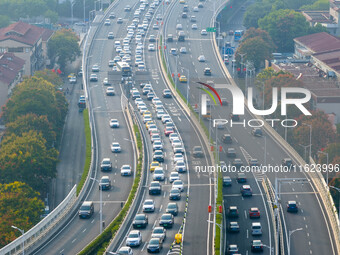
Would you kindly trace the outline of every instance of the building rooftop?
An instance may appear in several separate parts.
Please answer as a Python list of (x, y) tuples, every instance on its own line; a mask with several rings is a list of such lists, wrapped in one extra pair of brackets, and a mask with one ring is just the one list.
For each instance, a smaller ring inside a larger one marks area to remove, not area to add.
[(11, 84), (16, 77), (19, 71), (23, 69), (25, 62), (24, 60), (18, 57), (17, 57), (12, 53), (0, 53), (0, 81), (1, 81), (6, 84)]
[(305, 17), (308, 22), (312, 22), (313, 23), (317, 22), (320, 23), (335, 24), (335, 22), (330, 19), (330, 15), (329, 11), (303, 11), (302, 13)]
[(0, 41), (8, 40), (12, 40), (20, 42), (32, 46), (41, 38), (45, 41), (47, 41), (49, 37), (53, 34), (53, 30), (43, 28), (28, 24), (21, 21), (19, 21), (8, 26), (0, 29)]
[(332, 50), (330, 51), (317, 53), (313, 54), (313, 58), (314, 58), (328, 66), (332, 69), (338, 72), (339, 70), (340, 72), (340, 49), (336, 49), (338, 50)]
[(327, 103), (329, 98), (340, 98), (340, 89), (338, 83), (335, 79), (324, 78), (322, 71), (315, 67), (310, 64), (290, 63), (282, 63), (278, 64), (272, 64), (273, 69), (277, 71), (281, 70), (292, 73), (296, 77), (301, 77), (299, 78), (303, 83), (305, 88), (311, 91), (314, 97), (318, 97), (318, 102), (321, 102), (323, 100), (320, 98), (327, 98)]
[(337, 37), (333, 36), (326, 32), (322, 32), (320, 33), (316, 33), (300, 37), (295, 38), (294, 41), (303, 45), (310, 50), (315, 53), (323, 52), (332, 50), (336, 49), (340, 49), (340, 41)]

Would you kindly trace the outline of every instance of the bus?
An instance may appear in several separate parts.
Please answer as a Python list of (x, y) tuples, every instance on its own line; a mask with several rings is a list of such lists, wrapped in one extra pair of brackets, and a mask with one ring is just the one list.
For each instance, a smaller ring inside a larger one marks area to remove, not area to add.
[(235, 30), (234, 35), (234, 40), (235, 42), (239, 41), (242, 36), (242, 30)]
[(122, 76), (129, 76), (131, 73), (131, 69), (130, 65), (126, 62), (117, 62), (117, 65), (118, 69), (122, 72)]

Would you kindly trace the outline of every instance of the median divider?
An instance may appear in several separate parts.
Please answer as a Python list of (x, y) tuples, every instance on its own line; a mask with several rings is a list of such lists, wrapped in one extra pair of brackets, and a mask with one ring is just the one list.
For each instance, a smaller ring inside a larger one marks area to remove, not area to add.
[[(340, 254), (340, 236), (339, 227), (336, 214), (334, 210), (334, 204), (330, 198), (329, 192), (321, 174), (319, 175), (316, 173), (311, 173), (309, 170), (306, 174), (312, 182), (312, 187), (316, 189), (318, 194), (319, 194), (323, 205), (321, 209), (325, 209), (334, 237), (336, 249), (336, 254)], [(264, 124), (263, 128), (266, 130), (267, 134), (271, 136), (276, 143), (282, 148), (297, 162), (302, 166), (308, 165), (307, 164), (291, 145), (286, 142), (261, 116), (255, 115), (250, 112), (247, 103), (247, 98), (244, 102), (246, 109), (251, 116), (257, 119), (262, 120)], [(222, 69), (233, 86), (238, 86), (232, 78), (228, 70), (225, 65), (219, 52), (215, 33), (213, 33), (213, 38), (212, 42), (214, 51), (217, 59)], [(320, 203), (317, 195), (316, 197)]]

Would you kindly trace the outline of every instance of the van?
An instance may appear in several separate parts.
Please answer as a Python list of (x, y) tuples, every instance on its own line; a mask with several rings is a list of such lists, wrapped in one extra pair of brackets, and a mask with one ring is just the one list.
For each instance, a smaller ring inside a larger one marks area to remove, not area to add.
[(80, 208), (78, 213), (80, 218), (91, 218), (92, 214), (93, 216), (94, 210), (94, 205), (92, 201), (84, 201)]
[(121, 46), (121, 45), (120, 41), (115, 41), (114, 46), (116, 48), (120, 46)]
[(253, 222), (252, 224), (251, 231), (252, 235), (262, 235), (262, 227), (260, 222)]

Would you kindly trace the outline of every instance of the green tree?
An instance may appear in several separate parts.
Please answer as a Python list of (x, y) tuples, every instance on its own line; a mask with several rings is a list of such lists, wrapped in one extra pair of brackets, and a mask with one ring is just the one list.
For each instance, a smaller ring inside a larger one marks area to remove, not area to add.
[(267, 60), (271, 60), (273, 51), (270, 47), (268, 43), (263, 40), (260, 36), (258, 36), (243, 41), (237, 49), (236, 54), (235, 52), (237, 62), (240, 63), (241, 59), (240, 54), (246, 54), (243, 59), (244, 63), (248, 61), (252, 63), (253, 63), (254, 67), (257, 69), (264, 65), (264, 61)]
[(58, 20), (59, 17), (57, 12), (51, 10), (47, 10), (44, 14), (44, 17), (50, 19), (50, 23), (55, 24), (59, 21)]
[(246, 12), (245, 13), (243, 23), (244, 26), (248, 29), (252, 27), (257, 28), (258, 26), (258, 20), (262, 18), (268, 14), (272, 9), (272, 3), (268, 3), (258, 2), (248, 7)]
[(0, 153), (0, 183), (8, 183), (16, 181), (21, 181), (26, 183), (36, 190), (41, 192), (46, 190), (46, 185), (51, 178), (55, 177), (56, 173), (56, 166), (58, 154), (57, 150), (53, 148), (47, 149), (45, 145), (46, 141), (41, 134), (31, 130), (30, 132), (24, 133), (20, 136), (13, 134), (4, 138), (1, 144)]
[(284, 10), (280, 9), (272, 12), (260, 19), (258, 23), (260, 28), (267, 31), (273, 40), (275, 44), (278, 48), (279, 52), (291, 52), (294, 48), (294, 44), (293, 39), (300, 36), (306, 35), (310, 30), (309, 25), (304, 16), (300, 13), (296, 12), (292, 10)]
[(7, 27), (10, 23), (10, 18), (8, 16), (4, 15), (0, 15), (0, 28)]
[[(300, 117), (296, 119), (299, 123), (304, 123), (308, 124), (312, 126), (312, 155), (316, 155), (317, 151), (320, 151), (321, 149), (326, 147), (328, 143), (335, 140), (335, 133), (333, 129), (332, 125), (328, 119), (328, 116), (322, 111), (311, 111), (312, 115), (310, 116), (301, 115)], [(310, 130), (309, 126), (304, 125), (300, 125), (295, 127), (293, 133), (293, 139), (295, 148), (301, 151), (299, 144), (305, 145), (309, 145), (310, 135)]]
[(4, 246), (12, 241), (21, 235), (21, 233), (10, 226), (14, 225), (26, 231), (27, 231), (37, 223), (40, 221), (40, 217), (44, 208), (44, 204), (39, 197), (39, 193), (35, 191), (30, 187), (26, 184), (21, 182), (15, 182), (7, 184), (0, 184), (0, 234), (0, 248)]
[(58, 138), (61, 132), (66, 114), (65, 108), (67, 107), (66, 100), (61, 94), (57, 92), (52, 84), (44, 79), (33, 76), (33, 77), (25, 79), (24, 81), (16, 86), (11, 97), (3, 108), (3, 119), (7, 122), (14, 122), (18, 116), (26, 115), (28, 113), (32, 113), (38, 116), (42, 116), (46, 115), (48, 120), (53, 126)]
[(54, 144), (56, 140), (56, 134), (51, 124), (48, 120), (46, 116), (38, 116), (32, 113), (28, 113), (28, 114), (21, 116), (18, 117), (15, 121), (7, 123), (6, 125), (6, 129), (5, 136), (10, 136), (8, 135), (14, 134), (17, 136), (22, 136), (23, 133), (27, 133), (31, 130), (38, 132), (36, 133), (41, 133), (46, 141), (45, 147), (50, 148), (54, 145)]
[(76, 57), (80, 55), (80, 48), (78, 43), (79, 39), (75, 33), (70, 30), (66, 29), (61, 29), (55, 33), (51, 38), (48, 43), (48, 56), (52, 63), (57, 63), (60, 67), (60, 68), (64, 73), (67, 62), (75, 61)]
[(60, 77), (60, 76), (48, 69), (43, 69), (45, 70), (36, 71), (34, 74), (35, 77), (41, 78), (51, 83), (56, 87), (54, 88), (58, 88), (63, 85), (63, 81)]
[(312, 4), (307, 4), (300, 7), (301, 10), (329, 10), (330, 1), (328, 0), (318, 0)]

